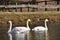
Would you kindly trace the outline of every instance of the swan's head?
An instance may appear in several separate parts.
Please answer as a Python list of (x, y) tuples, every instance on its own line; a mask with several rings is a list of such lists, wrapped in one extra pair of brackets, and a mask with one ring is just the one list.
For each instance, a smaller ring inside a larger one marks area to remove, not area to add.
[(13, 22), (9, 20), (8, 22), (11, 23)]
[(26, 20), (29, 21), (31, 21), (31, 19)]
[(48, 19), (45, 19), (46, 22), (48, 22)]

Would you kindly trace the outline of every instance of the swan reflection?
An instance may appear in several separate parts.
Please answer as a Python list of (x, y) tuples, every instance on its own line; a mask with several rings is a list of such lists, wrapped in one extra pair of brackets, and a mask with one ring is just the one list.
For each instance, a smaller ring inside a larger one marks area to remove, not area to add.
[(9, 38), (9, 40), (12, 40), (12, 34), (8, 34)]
[(29, 37), (29, 31), (25, 33), (13, 34), (8, 34), (9, 38), (9, 40), (30, 40), (28, 39)]
[(47, 39), (48, 34), (47, 36), (47, 31), (33, 31), (33, 40), (47, 40), (48, 38)]

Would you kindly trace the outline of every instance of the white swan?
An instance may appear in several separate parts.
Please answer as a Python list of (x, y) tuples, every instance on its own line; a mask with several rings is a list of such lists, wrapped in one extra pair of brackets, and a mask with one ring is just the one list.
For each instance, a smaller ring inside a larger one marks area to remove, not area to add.
[(10, 27), (8, 31), (8, 33), (19, 33), (27, 31), (30, 31), (29, 24), (28, 26), (29, 21), (31, 21), (29, 18), (27, 21), (27, 27), (16, 27), (12, 29), (12, 21), (9, 21), (10, 25)]
[(41, 26), (38, 26), (32, 29), (34, 31), (41, 31), (48, 30), (47, 25), (47, 23), (46, 23), (48, 20), (49, 19), (45, 19), (45, 23), (45, 27)]

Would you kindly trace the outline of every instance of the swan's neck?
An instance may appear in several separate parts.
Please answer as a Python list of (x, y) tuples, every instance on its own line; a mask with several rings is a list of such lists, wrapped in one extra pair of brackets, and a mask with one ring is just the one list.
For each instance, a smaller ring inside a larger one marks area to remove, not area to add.
[(9, 35), (9, 39), (12, 40), (12, 34), (7, 34)]
[(10, 23), (10, 27), (8, 31), (8, 33), (11, 32), (12, 26), (12, 22), (8, 22)]
[(45, 27), (47, 30), (47, 22), (45, 20)]
[(29, 21), (27, 21), (27, 28), (29, 28), (29, 23), (28, 25)]

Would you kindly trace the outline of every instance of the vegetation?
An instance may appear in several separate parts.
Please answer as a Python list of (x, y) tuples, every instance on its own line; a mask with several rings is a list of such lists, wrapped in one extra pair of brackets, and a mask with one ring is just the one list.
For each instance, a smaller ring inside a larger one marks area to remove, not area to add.
[[(44, 27), (44, 21), (46, 18), (50, 20), (49, 21), (48, 23), (60, 23), (60, 12), (20, 12), (22, 13), (18, 12), (0, 12), (0, 32), (2, 30), (3, 31), (6, 30), (7, 31), (9, 27), (9, 25), (8, 21), (11, 20), (12, 20), (13, 24), (13, 27), (18, 26), (26, 26), (26, 22), (29, 17), (31, 20), (30, 24), (29, 22), (30, 28), (34, 27), (38, 25), (43, 25)], [(5, 30), (3, 30), (3, 29), (4, 29)]]

